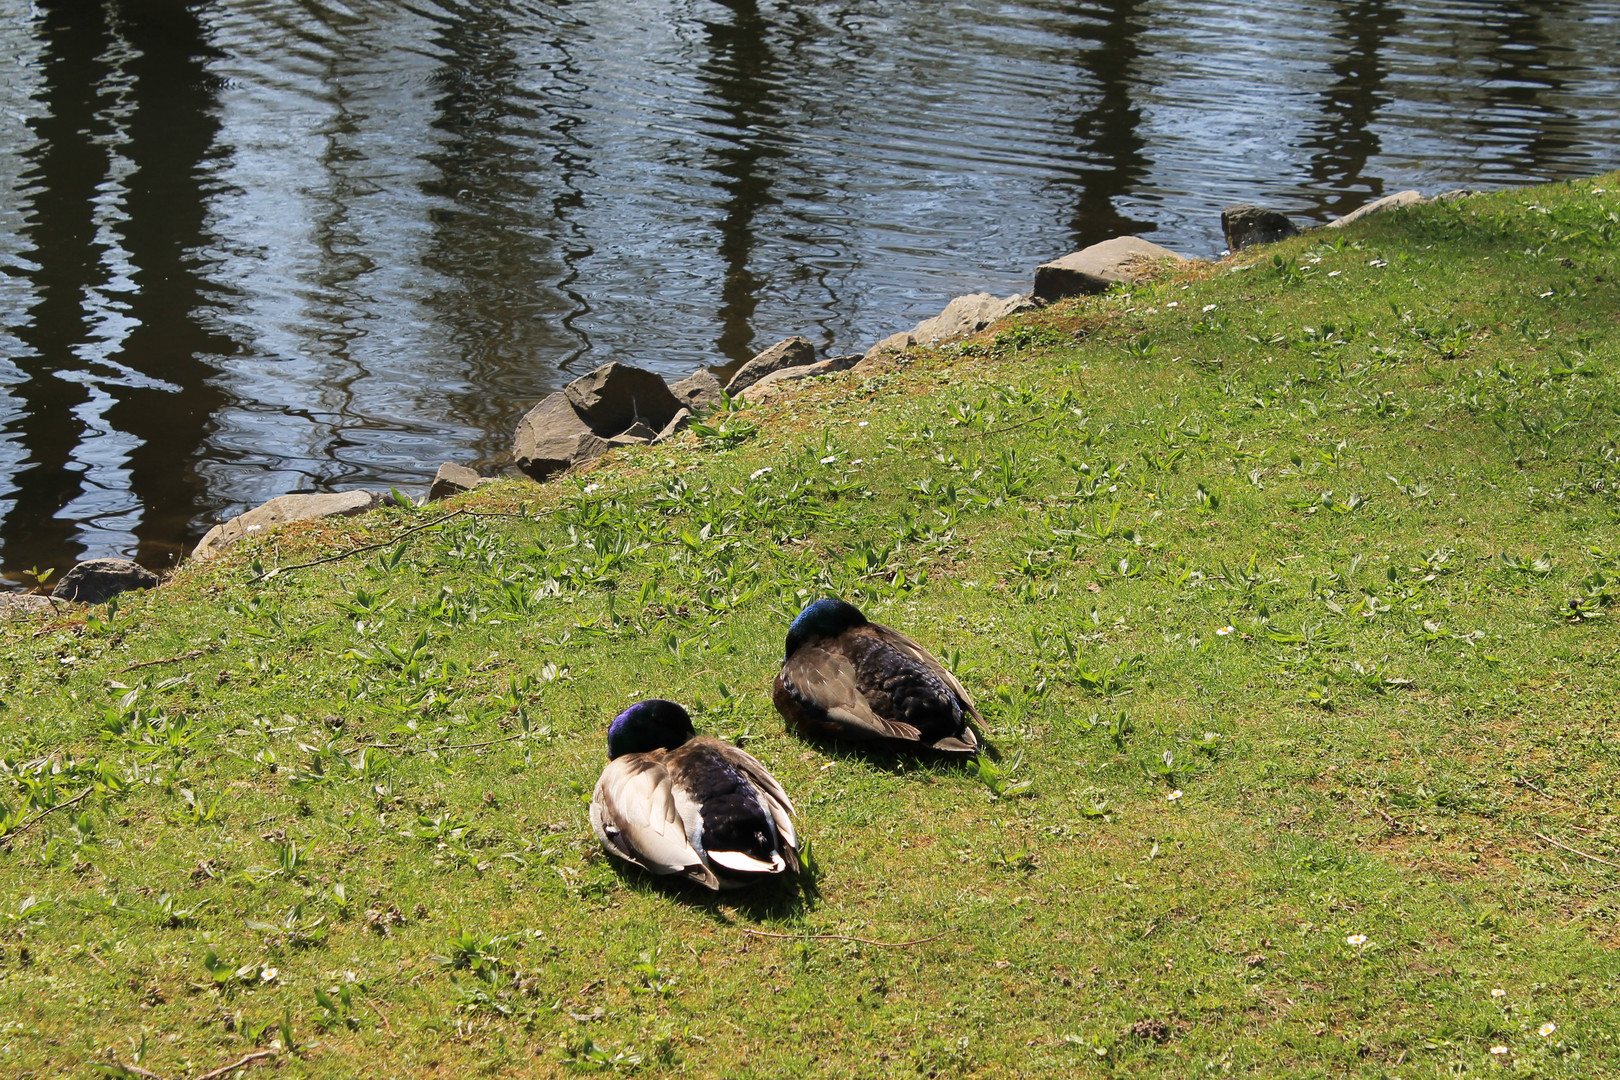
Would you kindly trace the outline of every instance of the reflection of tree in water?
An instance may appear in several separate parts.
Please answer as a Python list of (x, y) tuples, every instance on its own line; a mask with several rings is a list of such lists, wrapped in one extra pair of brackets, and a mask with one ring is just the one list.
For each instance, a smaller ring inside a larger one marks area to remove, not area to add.
[(711, 132), (718, 144), (712, 153), (719, 178), (714, 183), (724, 194), (719, 251), (725, 275), (721, 290), (719, 353), (735, 364), (752, 356), (758, 295), (768, 280), (754, 273), (750, 263), (756, 241), (753, 222), (762, 209), (773, 204), (771, 162), (784, 154), (761, 129), (778, 127), (780, 110), (773, 93), (775, 59), (766, 38), (770, 27), (752, 0), (719, 0), (733, 15), (728, 22), (704, 22), (711, 56), (702, 66), (702, 77), (720, 106), (722, 128)]
[(1392, 99), (1383, 88), (1389, 73), (1383, 57), (1402, 14), (1384, 0), (1356, 0), (1335, 5), (1331, 37), (1340, 52), (1330, 67), (1336, 79), (1320, 96), (1320, 116), (1315, 133), (1302, 144), (1312, 152), (1308, 170), (1321, 210), (1339, 217), (1384, 194), (1382, 176), (1366, 173), (1368, 162), (1380, 152), (1380, 140), (1372, 126), (1378, 111)]
[[(118, 497), (119, 509), (138, 501), (137, 559), (165, 563), (207, 495), (196, 469), (222, 397), (209, 381), (218, 370), (204, 358), (232, 352), (229, 340), (207, 329), (205, 312), (214, 302), (203, 276), (204, 172), (217, 127), (201, 29), (193, 7), (179, 3), (61, 1), (39, 4), (36, 36), (41, 44), (41, 116), (31, 122), (36, 138), (26, 176), (30, 210), (24, 231), (36, 268), (27, 271), (36, 300), (18, 334), (30, 352), (15, 360), (27, 379), (10, 391), (25, 407), (7, 430), (27, 453), (27, 463), (13, 478), (15, 505), (0, 527), (7, 565), (56, 564), (83, 550), (74, 522), (55, 515), (90, 491), (84, 474), (93, 467), (120, 464), (104, 440), (130, 446), (125, 460), (132, 498)], [(123, 253), (97, 234), (106, 219)]]
[(1577, 118), (1554, 100), (1566, 89), (1561, 73), (1568, 46), (1555, 42), (1546, 27), (1547, 20), (1563, 13), (1570, 6), (1558, 0), (1532, 0), (1492, 4), (1480, 17), (1489, 45), (1477, 69), (1482, 76), (1481, 102), (1468, 119), (1479, 140), (1492, 144), (1490, 171), (1511, 173), (1514, 180), (1545, 180), (1556, 173), (1552, 166), (1569, 160), (1571, 149), (1581, 145)]
[(1155, 224), (1123, 215), (1114, 203), (1121, 196), (1135, 194), (1149, 174), (1152, 163), (1145, 153), (1147, 139), (1141, 132), (1143, 117), (1133, 95), (1134, 72), (1145, 54), (1139, 40), (1146, 27), (1145, 0), (1105, 0), (1099, 3), (1076, 4), (1065, 9), (1070, 17), (1062, 32), (1089, 47), (1076, 51), (1077, 66), (1096, 86), (1073, 124), (1074, 156), (1069, 166), (1074, 176), (1059, 182), (1077, 190), (1070, 226), (1075, 247), (1081, 247), (1117, 236), (1153, 231)]
[(219, 306), (218, 287), (207, 279), (207, 263), (200, 251), (208, 244), (206, 171), (220, 124), (215, 116), (217, 84), (205, 68), (211, 56), (194, 6), (156, 0), (122, 1), (120, 28), (137, 53), (129, 64), (137, 106), (129, 121), (124, 152), (135, 168), (127, 180), (126, 212), (117, 227), (135, 269), (130, 313), (137, 321), (115, 359), (168, 385), (145, 382), (119, 389), (106, 420), (139, 439), (128, 458), (131, 490), (141, 507), (136, 558), (151, 563), (176, 554), (175, 538), (197, 534), (191, 523), (208, 504), (208, 486), (197, 468), (212, 452), (207, 443), (215, 428), (215, 414), (228, 400), (215, 383), (220, 358), (239, 351), (228, 337), (210, 328), (208, 313)]
[[(492, 453), (516, 418), (501, 410), (532, 401), (552, 389), (553, 369), (565, 367), (589, 347), (573, 323), (587, 308), (573, 286), (578, 273), (573, 264), (591, 252), (581, 241), (570, 247), (554, 237), (584, 203), (578, 176), (590, 167), (577, 133), (583, 122), (570, 98), (585, 86), (565, 35), (572, 30), (559, 2), (545, 6), (546, 21), (561, 25), (542, 41), (551, 57), (543, 70), (554, 86), (537, 92), (527, 84), (536, 76), (511, 44), (515, 33), (505, 11), (482, 4), (445, 5), (432, 44), (443, 59), (433, 128), (444, 135), (437, 150), (426, 159), (439, 175), (420, 187), (440, 204), (428, 211), (433, 236), (422, 263), (448, 283), (427, 298), (436, 319), (448, 330), (469, 390), (449, 395), (451, 413), (470, 427), (491, 432), (485, 452)], [(532, 26), (526, 31), (528, 48), (537, 44)]]

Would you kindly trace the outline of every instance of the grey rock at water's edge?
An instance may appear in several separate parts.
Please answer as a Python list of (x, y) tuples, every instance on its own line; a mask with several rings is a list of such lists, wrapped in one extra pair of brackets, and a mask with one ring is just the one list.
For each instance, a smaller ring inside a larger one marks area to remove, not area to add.
[(192, 553), (192, 558), (199, 561), (211, 558), (244, 539), (259, 536), (278, 525), (294, 521), (319, 519), (337, 516), (352, 516), (374, 509), (382, 499), (376, 492), (356, 490), (339, 493), (293, 494), (280, 496), (214, 527), (202, 539)]
[(1422, 204), (1430, 201), (1417, 190), (1407, 190), (1384, 197), (1364, 205), (1356, 210), (1328, 223), (1326, 227), (1338, 228), (1373, 214), (1392, 209)]
[(520, 420), (514, 437), (513, 458), (520, 469), (533, 478), (542, 481), (559, 471), (599, 456), (610, 448), (608, 442), (592, 428), (574, 407), (564, 392), (557, 392), (542, 400)]
[(462, 465), (446, 462), (439, 467), (427, 496), (427, 501), (435, 501), (453, 496), (475, 488), (482, 479), (475, 470)]
[(726, 385), (727, 394), (736, 395), (772, 373), (784, 369), (806, 366), (815, 363), (815, 348), (809, 341), (801, 336), (795, 336), (784, 340), (752, 358), (735, 373)]
[(1223, 232), (1229, 251), (1235, 253), (1251, 246), (1271, 243), (1299, 233), (1300, 229), (1284, 214), (1278, 211), (1252, 205), (1234, 205), (1221, 210), (1221, 219)]
[(661, 377), (650, 371), (611, 361), (570, 382), (563, 391), (571, 405), (596, 434), (611, 437), (626, 430), (637, 420), (643, 421), (655, 431), (662, 427), (682, 405)]
[(705, 369), (700, 369), (671, 386), (671, 391), (683, 407), (689, 410), (706, 409), (718, 403), (722, 393), (721, 383), (712, 371)]
[(1437, 202), (1450, 202), (1483, 194), (1481, 190), (1468, 188), (1456, 188), (1437, 193), (1431, 200)]
[(16, 619), (52, 613), (58, 610), (58, 604), (53, 602), (50, 597), (36, 594), (10, 593), (0, 593), (0, 622)]
[(670, 439), (690, 425), (694, 415), (689, 409), (683, 408), (665, 426), (652, 441), (655, 445)]
[(124, 592), (157, 587), (161, 582), (157, 575), (131, 561), (113, 558), (91, 559), (77, 564), (62, 577), (50, 594), (56, 599), (91, 604), (103, 603)]
[(862, 354), (844, 354), (807, 365), (796, 367), (779, 369), (765, 376), (741, 392), (740, 397), (743, 401), (754, 402), (765, 400), (767, 388), (814, 377), (836, 373), (850, 369), (863, 359)]
[(1141, 278), (1144, 272), (1163, 261), (1186, 262), (1186, 258), (1164, 247), (1134, 236), (1123, 236), (1099, 243), (1040, 266), (1035, 273), (1034, 296), (1044, 302), (1064, 297), (1102, 293), (1115, 283), (1133, 283)]
[(883, 339), (872, 346), (853, 367), (855, 374), (863, 376), (876, 373), (891, 368), (902, 355), (914, 345), (915, 341), (910, 332), (899, 332)]
[(648, 444), (657, 437), (658, 431), (639, 419), (624, 431), (607, 440), (610, 446), (616, 447)]
[(933, 345), (958, 337), (977, 332), (1000, 320), (1018, 312), (1033, 309), (1036, 305), (1029, 295), (1017, 294), (1002, 299), (982, 292), (954, 298), (939, 315), (920, 323), (910, 332), (917, 345)]

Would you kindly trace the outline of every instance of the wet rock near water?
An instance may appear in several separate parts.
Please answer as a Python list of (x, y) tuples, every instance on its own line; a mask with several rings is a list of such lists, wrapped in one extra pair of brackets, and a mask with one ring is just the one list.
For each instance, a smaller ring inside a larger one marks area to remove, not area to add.
[(698, 410), (712, 407), (720, 401), (722, 393), (722, 385), (714, 373), (707, 369), (700, 369), (672, 385), (671, 390), (677, 400), (687, 410)]
[(379, 504), (381, 497), (377, 492), (357, 490), (340, 493), (292, 494), (277, 497), (210, 530), (197, 545), (190, 557), (199, 561), (210, 559), (245, 539), (258, 537), (279, 525), (295, 521), (320, 519), (337, 516), (352, 516), (369, 511)]
[(513, 457), (519, 468), (536, 480), (544, 480), (565, 469), (593, 459), (616, 447), (650, 444), (685, 406), (669, 385), (653, 372), (614, 362), (598, 368), (568, 384), (563, 391), (548, 396), (521, 419), (514, 437)]
[(693, 414), (691, 410), (683, 407), (665, 426), (652, 441), (655, 445), (663, 442), (671, 438), (688, 427), (693, 419)]
[(862, 354), (846, 354), (803, 366), (777, 369), (745, 389), (740, 395), (743, 401), (753, 402), (764, 400), (769, 389), (813, 377), (836, 373), (853, 368), (862, 358)]
[(1251, 246), (1272, 243), (1300, 233), (1299, 227), (1282, 212), (1254, 205), (1237, 205), (1224, 208), (1221, 213), (1222, 230), (1229, 251), (1235, 253)]
[(772, 374), (781, 370), (808, 366), (815, 363), (815, 348), (809, 341), (801, 336), (795, 336), (782, 341), (754, 357), (737, 370), (726, 385), (726, 393), (737, 395)]
[(864, 376), (892, 369), (904, 353), (915, 345), (915, 340), (910, 332), (900, 332), (886, 337), (869, 348), (852, 369), (855, 374)]
[(60, 579), (50, 595), (55, 599), (90, 604), (102, 604), (123, 592), (157, 587), (161, 582), (157, 575), (129, 560), (104, 558), (78, 563)]
[(471, 490), (479, 485), (482, 479), (476, 471), (466, 466), (446, 462), (439, 467), (427, 495), (427, 501), (435, 501), (453, 496)]
[(1125, 236), (1095, 244), (1038, 267), (1035, 274), (1034, 297), (1044, 302), (1066, 297), (1102, 293), (1116, 283), (1134, 283), (1163, 262), (1179, 263), (1188, 261), (1184, 256), (1161, 246), (1134, 236)]
[(1029, 295), (1018, 294), (1004, 298), (997, 298), (992, 294), (983, 292), (954, 298), (939, 315), (918, 324), (910, 333), (917, 345), (935, 345), (980, 331), (995, 322), (1021, 311), (1030, 310), (1038, 306)]
[(612, 361), (568, 383), (562, 392), (583, 421), (598, 435), (610, 438), (622, 435), (638, 421), (656, 433), (682, 406), (664, 380), (654, 372)]
[(1366, 204), (1354, 211), (1328, 223), (1327, 228), (1338, 228), (1362, 219), (1373, 214), (1393, 209), (1419, 205), (1430, 201), (1417, 190), (1407, 190), (1387, 196)]

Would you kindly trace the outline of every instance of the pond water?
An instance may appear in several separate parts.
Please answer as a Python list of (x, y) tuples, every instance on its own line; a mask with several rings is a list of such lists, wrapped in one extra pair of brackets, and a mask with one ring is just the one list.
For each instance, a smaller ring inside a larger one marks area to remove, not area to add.
[(0, 0), (0, 564), (15, 585), (27, 570), (113, 554), (171, 566), (212, 522), (281, 493), (395, 485), (418, 491), (443, 460), (488, 465), (504, 450), (523, 410), (574, 376), (612, 359), (679, 376), (802, 333), (827, 352), (850, 352), (929, 316), (961, 292), (1027, 292), (1035, 265), (1101, 239), (1133, 232), (1194, 256), (1218, 251), (1220, 207), (1251, 200), (1320, 222), (1401, 188), (1497, 187), (1594, 174), (1620, 162), (1620, 3), (1264, 0), (1239, 6), (1207, 0), (751, 2), (744, 0), (412, 0)]

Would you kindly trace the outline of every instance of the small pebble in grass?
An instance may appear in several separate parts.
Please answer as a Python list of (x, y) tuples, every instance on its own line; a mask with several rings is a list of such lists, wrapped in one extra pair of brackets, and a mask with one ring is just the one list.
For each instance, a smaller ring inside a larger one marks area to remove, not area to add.
[(1364, 945), (1368, 940), (1366, 935), (1358, 933), (1349, 935), (1346, 939), (1347, 944), (1358, 947)]
[(1538, 1034), (1543, 1037), (1551, 1036), (1557, 1029), (1557, 1025), (1550, 1021), (1541, 1025), (1538, 1029)]
[(1490, 1047), (1490, 1053), (1493, 1055), (1506, 1055), (1508, 1052), (1508, 1047), (1501, 1045)]
[(1182, 790), (1176, 789), (1168, 793), (1166, 797), (1168, 801), (1174, 802), (1180, 800), (1183, 794)]
[(1235, 627), (1230, 624), (1216, 629), (1215, 633), (1219, 636), (1226, 636), (1235, 632)]
[(1491, 997), (1499, 999), (1506, 996), (1506, 991), (1502, 988), (1493, 988), (1491, 991)]

